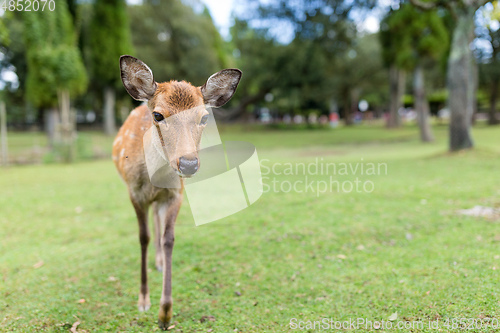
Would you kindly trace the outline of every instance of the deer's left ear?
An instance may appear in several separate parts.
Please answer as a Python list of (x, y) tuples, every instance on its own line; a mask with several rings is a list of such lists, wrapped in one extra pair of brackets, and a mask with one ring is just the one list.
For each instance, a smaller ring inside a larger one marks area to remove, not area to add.
[(121, 78), (124, 86), (127, 91), (135, 100), (142, 101), (147, 101), (153, 97), (158, 85), (154, 80), (153, 74), (150, 68), (142, 61), (132, 56), (125, 55), (120, 57)]
[(220, 107), (227, 103), (232, 97), (236, 90), (242, 75), (242, 72), (238, 69), (225, 69), (212, 75), (201, 88), (205, 104), (207, 104), (213, 107)]

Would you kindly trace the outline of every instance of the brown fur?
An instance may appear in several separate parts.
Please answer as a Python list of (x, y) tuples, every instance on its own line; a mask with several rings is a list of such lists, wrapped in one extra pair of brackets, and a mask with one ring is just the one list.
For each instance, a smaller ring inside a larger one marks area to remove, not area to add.
[(168, 111), (168, 114), (162, 114), (166, 117), (194, 107), (196, 106), (203, 105), (203, 97), (200, 88), (192, 86), (191, 84), (185, 81), (169, 81), (171, 82), (158, 84), (158, 87), (153, 98), (149, 103), (150, 109), (159, 112), (162, 110)]

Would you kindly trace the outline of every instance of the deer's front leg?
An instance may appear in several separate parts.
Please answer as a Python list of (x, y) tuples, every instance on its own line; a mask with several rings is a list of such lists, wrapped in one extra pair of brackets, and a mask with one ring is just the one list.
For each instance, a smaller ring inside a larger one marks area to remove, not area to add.
[(138, 307), (139, 311), (148, 311), (151, 305), (148, 286), (147, 275), (147, 250), (150, 238), (150, 235), (148, 225), (148, 210), (147, 206), (132, 202), (135, 209), (138, 220), (139, 228), (139, 236), (141, 247), (141, 284), (138, 302)]
[(158, 204), (159, 203), (154, 202), (152, 206), (153, 208), (154, 230), (154, 234), (155, 256), (155, 264), (156, 268), (159, 272), (163, 272), (163, 250), (161, 240), (162, 235), (163, 231), (160, 216), (161, 215), (160, 208), (165, 208)]
[(172, 282), (172, 255), (174, 244), (174, 231), (175, 221), (182, 202), (182, 197), (180, 197), (173, 202), (168, 207), (164, 232), (162, 233), (161, 243), (163, 251), (163, 287), (158, 318), (159, 318), (158, 323), (160, 328), (166, 330), (170, 324), (173, 314)]

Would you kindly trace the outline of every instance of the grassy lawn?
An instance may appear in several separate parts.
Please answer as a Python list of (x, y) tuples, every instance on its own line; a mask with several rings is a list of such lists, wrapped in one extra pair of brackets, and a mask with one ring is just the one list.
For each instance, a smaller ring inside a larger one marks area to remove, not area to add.
[[(41, 132), (8, 132), (8, 150), (10, 163), (15, 164), (37, 164), (45, 162), (50, 162), (51, 158), (49, 153), (47, 136)], [(92, 132), (79, 132), (76, 143), (78, 157), (80, 160), (87, 159), (109, 157), (111, 154), (112, 143), (114, 138), (106, 136), (101, 132), (90, 131)]]
[[(479, 125), (472, 131), (477, 145), (476, 150), (454, 154), (447, 154), (447, 128), (435, 127), (436, 143), (424, 145), (418, 142), (416, 127), (390, 131), (377, 127), (342, 128), (336, 131), (254, 131), (223, 128), (223, 139), (254, 142), (265, 167), (275, 166), (276, 174), (265, 174), (264, 184), (278, 189), (266, 193), (251, 207), (223, 220), (195, 228), (187, 200), (179, 215), (173, 266), (174, 315), (175, 332), (275, 332), (290, 330), (290, 319), (319, 321), (327, 317), (339, 322), (362, 318), (386, 321), (397, 312), (396, 320), (422, 321), (426, 328), (403, 331), (436, 332), (428, 327), (428, 322), (438, 320), (443, 332), (457, 330), (446, 326), (446, 319), (461, 318), (478, 319), (486, 317), (500, 319), (500, 221), (460, 216), (455, 211), (477, 205), (500, 207), (500, 129)], [(35, 332), (67, 332), (75, 321), (79, 321), (78, 332), (148, 332), (156, 330), (156, 320), (161, 289), (161, 274), (154, 270), (154, 251), (151, 243), (149, 255), (151, 311), (139, 314), (136, 307), (139, 285), (140, 250), (136, 220), (125, 189), (110, 160), (66, 165), (19, 166), (0, 170), (0, 331)], [(286, 175), (287, 163), (315, 163), (317, 158), (320, 163), (340, 163), (386, 165), (388, 171), (370, 175), (351, 172), (332, 176), (341, 184), (372, 182), (374, 191), (328, 191), (318, 194), (316, 186), (330, 180), (330, 175), (307, 175), (307, 182), (313, 181), (315, 191), (305, 191), (304, 183), (296, 187), (303, 192), (288, 191), (289, 185), (306, 179), (302, 173)], [(215, 316), (215, 321), (199, 321), (204, 316)]]

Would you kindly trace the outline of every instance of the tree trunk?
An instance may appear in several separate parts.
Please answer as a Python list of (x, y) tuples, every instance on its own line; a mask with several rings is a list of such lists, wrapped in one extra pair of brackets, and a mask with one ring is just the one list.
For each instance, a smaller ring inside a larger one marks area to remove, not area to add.
[(478, 65), (475, 60), (475, 56), (472, 56), (472, 79), (471, 83), (473, 86), (472, 90), (473, 88), (474, 93), (473, 94), (472, 107), (471, 126), (475, 125), (477, 113), (478, 113), (477, 93), (479, 81), (479, 72)]
[(496, 105), (497, 101), (498, 89), (499, 78), (495, 77), (493, 79), (491, 83), (490, 100), (490, 106), (488, 124), (491, 125), (495, 125), (499, 123), (498, 119), (496, 117)]
[(125, 123), (126, 120), (130, 112), (130, 110), (128, 106), (122, 105), (120, 108), (120, 115), (122, 124)]
[(343, 106), (344, 116), (345, 126), (349, 126), (353, 125), (352, 113), (351, 112), (350, 93), (348, 89), (344, 89), (344, 91), (342, 95), (343, 97)]
[(358, 110), (359, 98), (361, 91), (359, 88), (354, 88), (351, 92), (351, 104), (350, 109), (351, 118), (352, 118), (356, 117)]
[(398, 72), (398, 95), (397, 99), (398, 103), (397, 106), (398, 106), (397, 110), (398, 120), (398, 126), (402, 125), (401, 124), (401, 118), (399, 114), (399, 109), (403, 107), (404, 107), (403, 99), (404, 93), (405, 95), (406, 79), (406, 73), (403, 69), (399, 69)]
[(0, 101), (0, 134), (1, 148), (2, 164), (7, 167), (9, 163), (8, 158), (7, 134), (7, 129), (6, 108), (5, 103), (4, 101)]
[(414, 93), (414, 108), (417, 113), (417, 117), (420, 130), (420, 137), (423, 142), (430, 142), (434, 140), (430, 124), (429, 115), (429, 105), (426, 96), (424, 85), (424, 75), (422, 67), (419, 65), (415, 68), (414, 75), (413, 87)]
[(71, 114), (70, 105), (70, 95), (68, 90), (62, 90), (58, 92), (59, 105), (61, 113), (61, 127), (62, 149), (65, 149), (62, 153), (64, 161), (68, 163), (75, 161), (76, 154), (74, 144), (75, 139), (74, 126), (73, 118)]
[(48, 137), (49, 147), (54, 147), (54, 143), (58, 141), (59, 141), (58, 129), (60, 121), (59, 120), (59, 114), (57, 109), (56, 108), (53, 108), (46, 110), (44, 114), (45, 120), (45, 130), (46, 132)]
[(474, 19), (475, 9), (471, 7), (466, 7), (459, 11), (453, 37), (448, 64), (448, 74), (447, 83), (449, 91), (449, 106), (451, 115), (449, 132), (450, 138), (450, 151), (456, 151), (473, 147), (473, 143), (470, 132), (471, 122), (472, 114), (473, 116), (475, 88), (473, 62), (473, 56), (469, 46), (473, 39), (474, 35)]
[(401, 118), (399, 114), (399, 110), (402, 105), (402, 96), (404, 95), (405, 81), (405, 72), (397, 68), (395, 64), (390, 67), (390, 97), (389, 116), (387, 124), (387, 127), (392, 128), (399, 127), (401, 124)]
[(329, 113), (338, 113), (338, 106), (337, 101), (333, 96), (329, 101)]
[(110, 136), (116, 134), (115, 113), (115, 89), (112, 87), (106, 87), (104, 90), (104, 128), (105, 134)]

